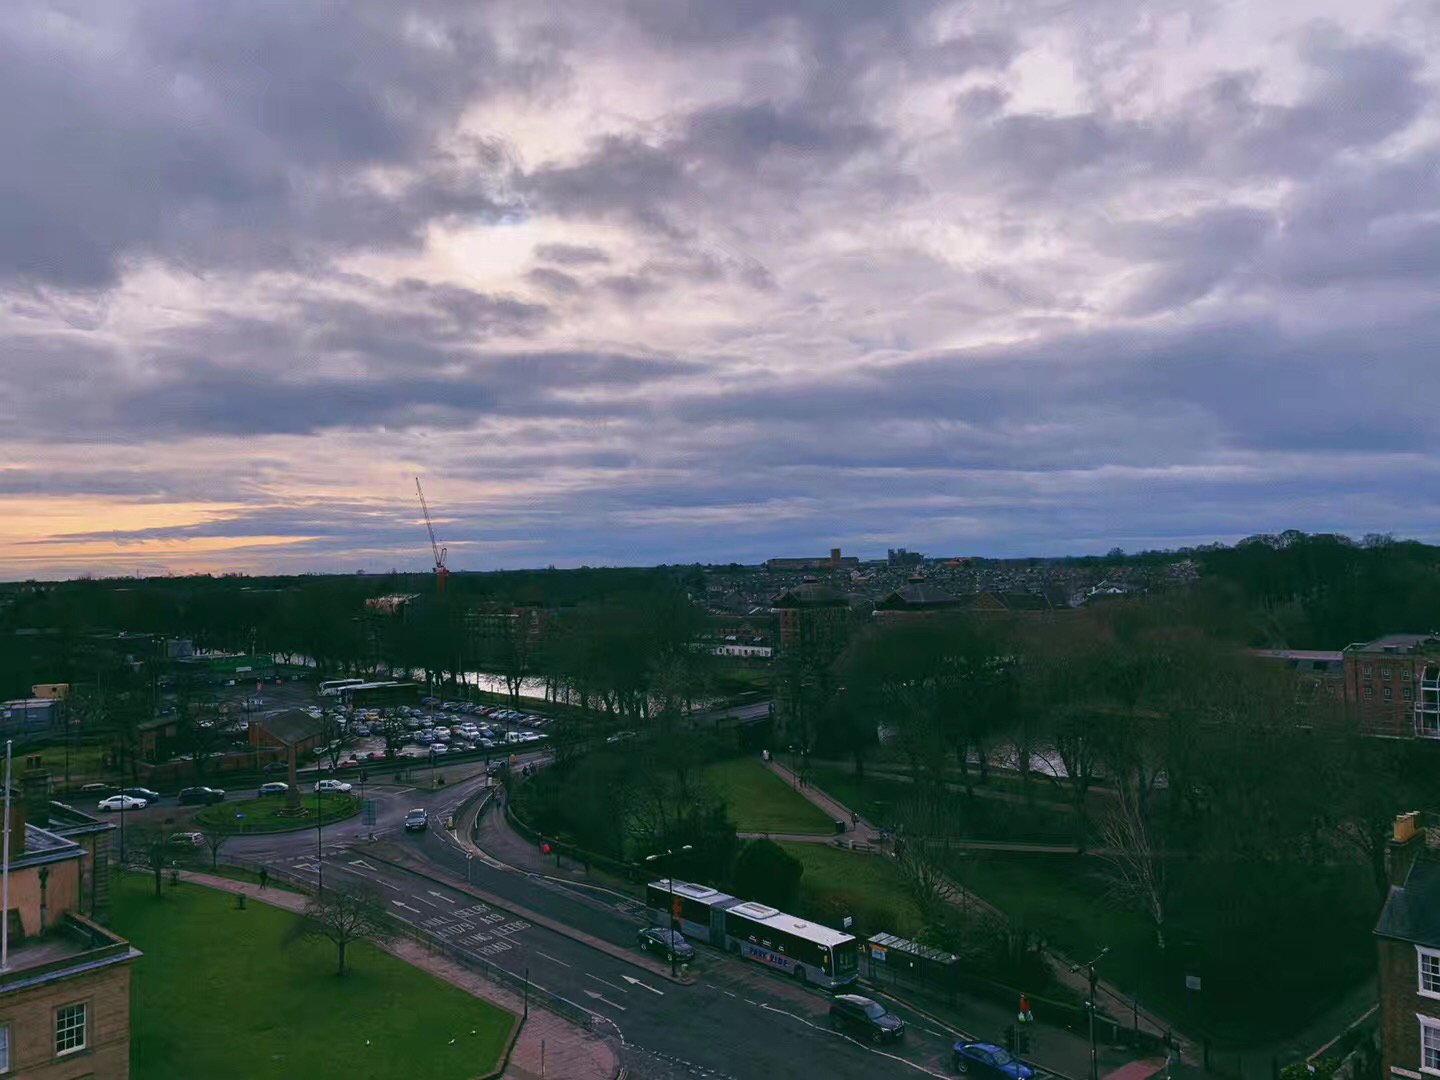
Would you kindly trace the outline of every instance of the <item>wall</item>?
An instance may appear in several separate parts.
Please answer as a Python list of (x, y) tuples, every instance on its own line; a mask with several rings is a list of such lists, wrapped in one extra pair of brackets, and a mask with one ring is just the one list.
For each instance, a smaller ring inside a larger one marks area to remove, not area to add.
[[(65, 911), (77, 908), (79, 883), (80, 859), (72, 859), (65, 862), (44, 864), (50, 871), (45, 891), (46, 907), (46, 928), (52, 927), (60, 921)], [(41, 890), (39, 879), (39, 867), (31, 866), (11, 871), (9, 887), (9, 903), (11, 910), (19, 910), (24, 935), (29, 936), (37, 935), (41, 932), (40, 917)]]
[[(10, 1024), (12, 1074), (32, 1080), (78, 1080), (91, 1076), (108, 1080), (129, 1080), (130, 963), (126, 963), (0, 997), (0, 1023)], [(54, 1014), (56, 1007), (81, 1001), (87, 1002), (87, 1048), (59, 1060), (54, 1057)]]
[(1381, 999), (1382, 1079), (1389, 1080), (1393, 1066), (1418, 1075), (1420, 1068), (1420, 1034), (1416, 1012), (1440, 1018), (1440, 1001), (1421, 997), (1417, 994), (1418, 976), (1415, 946), (1410, 943), (1385, 939), (1378, 939), (1378, 959)]

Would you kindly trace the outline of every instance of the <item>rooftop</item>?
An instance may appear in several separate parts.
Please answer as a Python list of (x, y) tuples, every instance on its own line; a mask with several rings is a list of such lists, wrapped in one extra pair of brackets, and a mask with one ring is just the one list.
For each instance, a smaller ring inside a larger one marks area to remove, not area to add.
[(265, 713), (259, 720), (260, 727), (285, 745), (292, 745), (308, 738), (322, 734), (325, 728), (324, 721), (313, 717), (303, 710), (292, 708)]
[(25, 867), (80, 858), (84, 853), (79, 844), (52, 831), (27, 822), (25, 826), (25, 851), (17, 855), (12, 849), (10, 863), (11, 870)]
[(1367, 643), (1352, 643), (1344, 651), (1373, 653), (1384, 652), (1406, 652), (1422, 649), (1440, 651), (1440, 637), (1433, 633), (1396, 633), (1383, 636)]
[(1392, 887), (1384, 906), (1374, 932), (1378, 936), (1396, 939), (1423, 946), (1440, 947), (1440, 863), (1422, 854), (1411, 867), (1404, 885)]
[(83, 917), (67, 912), (61, 923), (43, 936), (11, 941), (8, 957), (9, 968), (0, 975), (0, 1002), (4, 995), (133, 959), (141, 955), (128, 941)]

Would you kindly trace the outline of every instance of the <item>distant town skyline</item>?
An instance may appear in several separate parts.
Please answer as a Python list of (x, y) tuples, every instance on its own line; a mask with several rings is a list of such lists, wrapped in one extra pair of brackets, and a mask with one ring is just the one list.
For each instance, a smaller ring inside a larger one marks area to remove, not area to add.
[(1440, 8), (1407, 0), (1262, 6), (1231, 0), (1060, 2), (601, 0), (528, 6), (417, 0), (214, 7), (145, 0), (86, 6), (23, 0), (0, 8), (0, 579), (213, 572), (424, 571), (431, 557), (413, 481), (421, 475), (452, 570), (733, 561), (907, 548), (943, 555), (1055, 556), (1191, 546), (1287, 529), (1440, 539), (1440, 440), (1428, 400), (1440, 337)]

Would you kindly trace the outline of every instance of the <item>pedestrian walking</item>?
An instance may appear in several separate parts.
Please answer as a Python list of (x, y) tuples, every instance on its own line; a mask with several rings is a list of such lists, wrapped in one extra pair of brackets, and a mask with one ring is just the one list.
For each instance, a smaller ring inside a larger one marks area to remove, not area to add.
[(261, 891), (264, 891), (268, 883), (269, 872), (267, 867), (262, 866), (258, 872), (259, 882)]
[(859, 820), (858, 813), (852, 811), (851, 818), (852, 830), (858, 830)]

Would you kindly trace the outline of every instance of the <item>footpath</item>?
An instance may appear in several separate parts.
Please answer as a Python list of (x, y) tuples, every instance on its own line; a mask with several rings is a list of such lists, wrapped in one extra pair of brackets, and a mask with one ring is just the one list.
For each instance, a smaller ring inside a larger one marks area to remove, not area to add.
[[(620, 1061), (608, 1042), (537, 1006), (531, 1007), (512, 1049), (503, 1076), (515, 1080), (541, 1080), (545, 1078), (573, 1078), (577, 1080), (612, 1080), (620, 1074)], [(398, 939), (380, 946), (386, 952), (520, 1018), (525, 1012), (525, 1004), (519, 997), (448, 958), (429, 952), (422, 944), (406, 939)], [(258, 884), (192, 871), (178, 871), (181, 881), (247, 897), (251, 900), (297, 913), (302, 912), (310, 897), (273, 886), (264, 889)]]
[[(839, 837), (824, 838), (842, 850), (880, 850), (889, 853), (890, 845), (872, 824), (808, 781), (802, 781), (783, 765), (771, 760), (766, 765), (773, 773), (834, 820), (857, 823), (844, 839), (854, 843), (846, 843)], [(1169, 1034), (1181, 1040), (1183, 1058), (1194, 1061), (1195, 1048), (1185, 1046), (1183, 1038), (1168, 1022), (1144, 1008), (1132, 1010), (1128, 997), (1102, 979), (1097, 981), (1097, 994), (1103, 1012), (1106, 998), (1125, 1007), (1141, 1030), (1159, 1038)], [(1083, 1001), (1088, 997), (1089, 989), (1084, 971), (1072, 971), (1073, 961), (1050, 950), (1048, 956), (1058, 981), (1077, 993)], [(951, 902), (957, 904), (963, 902), (1003, 917), (1003, 912), (951, 881)], [(1132, 1063), (1118, 1080), (1140, 1080), (1165, 1068), (1162, 1058), (1145, 1062), (1148, 1073), (1140, 1069), (1141, 1063)], [(1035, 850), (1034, 845), (1013, 845), (1019, 850)], [(1012, 845), (995, 844), (986, 846), (1004, 850)], [(1037, 1032), (1034, 1040), (1037, 1048), (1041, 1042)], [(1088, 1042), (1086, 1052), (1088, 1075)]]

